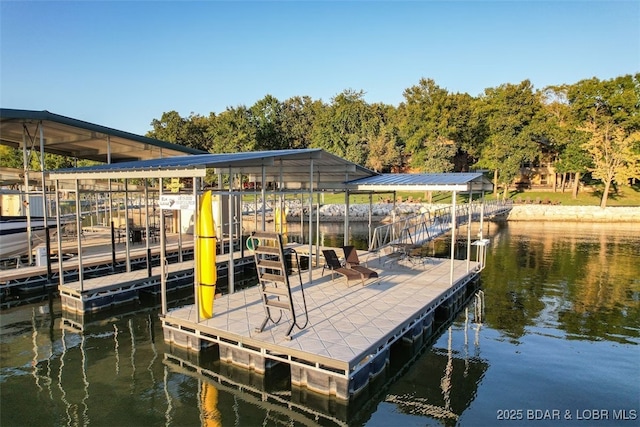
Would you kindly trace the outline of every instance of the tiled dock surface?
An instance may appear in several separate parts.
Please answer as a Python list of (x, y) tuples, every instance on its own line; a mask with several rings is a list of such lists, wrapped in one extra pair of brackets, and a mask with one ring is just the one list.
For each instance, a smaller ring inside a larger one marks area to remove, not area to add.
[[(470, 262), (471, 271), (467, 271), (467, 261), (454, 261), (454, 287), (450, 286), (450, 260), (434, 258), (423, 264), (414, 265), (406, 261), (384, 264), (383, 270), (376, 261), (367, 265), (379, 272), (380, 277), (366, 282), (365, 286), (352, 283), (350, 287), (341, 276), (336, 275), (332, 281), (330, 270), (321, 277), (322, 267), (314, 268), (312, 284), (307, 283), (307, 272), (303, 272), (302, 277), (309, 319), (307, 327), (302, 330), (294, 328), (291, 341), (284, 338), (292, 319), (284, 313), (279, 324), (268, 323), (263, 332), (259, 333), (255, 331), (266, 317), (258, 289), (252, 288), (216, 299), (214, 303), (214, 317), (198, 323), (197, 312), (194, 305), (183, 306), (169, 312), (164, 318), (165, 339), (178, 345), (198, 349), (202, 341), (221, 344), (221, 358), (236, 363), (235, 357), (248, 367), (259, 371), (267, 365), (269, 360), (283, 361), (292, 365), (292, 382), (296, 382), (293, 371), (293, 365), (352, 381), (355, 373), (369, 361), (388, 350), (388, 346), (409, 332), (413, 326), (464, 286), (475, 274), (477, 263)], [(298, 276), (291, 275), (292, 291), (296, 305), (297, 323), (303, 325), (306, 321)], [(254, 367), (252, 359), (232, 354), (233, 349), (252, 353), (259, 360)], [(329, 394), (335, 394), (335, 390), (323, 390)], [(263, 366), (259, 366), (261, 357), (265, 359)]]

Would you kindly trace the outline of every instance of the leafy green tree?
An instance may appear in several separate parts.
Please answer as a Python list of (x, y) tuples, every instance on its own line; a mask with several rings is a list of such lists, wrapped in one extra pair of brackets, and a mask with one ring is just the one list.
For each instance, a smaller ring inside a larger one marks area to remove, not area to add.
[(374, 104), (370, 106), (373, 113), (368, 125), (366, 125), (367, 133), (367, 137), (368, 156), (365, 166), (377, 172), (389, 172), (396, 168), (401, 167), (402, 155), (402, 149), (401, 140), (398, 135), (399, 132), (395, 124), (395, 120), (396, 110), (391, 106), (383, 104)]
[(263, 99), (256, 102), (250, 109), (250, 113), (251, 123), (255, 129), (256, 144), (259, 150), (275, 150), (285, 148), (286, 144), (285, 138), (283, 134), (282, 115), (282, 105), (274, 96), (268, 95)]
[(252, 115), (250, 110), (245, 106), (240, 106), (233, 108), (228, 108), (223, 112), (215, 117), (210, 123), (207, 133), (212, 142), (211, 151), (215, 153), (230, 153), (254, 151), (258, 150), (256, 135), (256, 129), (252, 122)]
[(214, 116), (212, 113), (209, 117), (206, 117), (192, 113), (191, 114), (185, 124), (184, 129), (183, 137), (185, 141), (183, 145), (196, 149), (207, 151), (211, 151), (212, 142), (208, 132), (209, 125)]
[(327, 108), (322, 110), (320, 115), (316, 118), (312, 135), (313, 141), (312, 146), (325, 149), (329, 152), (358, 164), (366, 164), (368, 152), (367, 127), (371, 122), (372, 112), (368, 105), (363, 99), (364, 91), (345, 90), (332, 99), (332, 103)]
[(173, 111), (163, 113), (161, 119), (153, 119), (151, 123), (153, 130), (149, 131), (146, 135), (148, 137), (197, 149), (208, 151), (211, 147), (211, 141), (207, 132), (210, 119), (193, 113), (187, 118), (181, 117), (178, 112)]
[(562, 190), (563, 192), (567, 174), (573, 174), (574, 178), (572, 187), (573, 199), (577, 198), (580, 179), (581, 174), (587, 172), (590, 165), (590, 159), (582, 144), (583, 136), (576, 131), (576, 124), (571, 112), (571, 108), (567, 96), (567, 85), (547, 87), (543, 92), (543, 111), (545, 118), (542, 124), (545, 137), (548, 142), (548, 151), (553, 157), (555, 172), (562, 174)]
[(10, 147), (4, 145), (0, 145), (0, 165), (1, 167), (21, 169), (23, 168), (23, 155), (21, 150)]
[(147, 132), (146, 136), (152, 138), (172, 143), (184, 142), (183, 130), (186, 119), (183, 119), (177, 111), (172, 110), (168, 112), (163, 113), (160, 119), (153, 119), (151, 123), (153, 130)]
[(640, 73), (633, 75), (626, 75), (603, 81), (593, 78), (580, 81), (568, 87), (567, 95), (573, 115), (578, 123), (583, 123), (593, 120), (595, 116), (604, 117), (610, 117), (614, 123), (622, 127), (626, 132), (630, 134), (640, 129)]
[(624, 185), (638, 178), (640, 166), (640, 145), (637, 136), (640, 131), (640, 74), (621, 76), (613, 79), (602, 81), (596, 78), (583, 80), (569, 87), (567, 92), (574, 120), (579, 124), (575, 128), (586, 132), (587, 139), (583, 143), (583, 148), (589, 152), (593, 178), (602, 180), (604, 188), (600, 206), (605, 207), (612, 182)]
[(572, 189), (572, 197), (576, 200), (578, 193), (581, 174), (588, 172), (592, 164), (592, 160), (589, 154), (584, 147), (583, 137), (578, 133), (574, 131), (572, 136), (568, 143), (565, 144), (555, 163), (556, 170), (560, 173), (574, 173)]
[(614, 124), (611, 117), (598, 122), (594, 120), (588, 121), (582, 130), (590, 134), (590, 139), (585, 143), (585, 147), (592, 157), (593, 161), (592, 173), (594, 178), (602, 180), (604, 187), (600, 207), (606, 208), (608, 196), (612, 182), (627, 183), (630, 178), (637, 177), (638, 167), (640, 163), (640, 156), (635, 150), (636, 144), (640, 143), (640, 130), (628, 136), (622, 126)]
[(96, 164), (99, 162), (82, 161), (71, 158), (64, 156), (46, 153), (44, 158), (46, 170), (52, 170), (66, 168), (70, 168), (84, 166), (88, 166), (91, 164)]
[(325, 106), (321, 101), (314, 101), (308, 96), (302, 97), (293, 97), (283, 102), (282, 109), (282, 137), (285, 139), (284, 148), (296, 149), (301, 148), (308, 148), (312, 143), (312, 134), (315, 120)]
[(406, 145), (406, 154), (410, 156), (410, 165), (412, 169), (427, 172), (447, 172), (453, 170), (453, 159), (457, 151), (456, 143), (450, 138), (448, 126), (448, 116), (451, 111), (447, 111), (448, 91), (437, 86), (433, 80), (422, 78), (418, 85), (405, 90), (403, 95), (406, 101), (399, 106), (400, 123), (399, 128)]
[(498, 185), (503, 184), (505, 198), (509, 187), (520, 172), (521, 164), (535, 160), (538, 153), (540, 137), (538, 132), (536, 120), (540, 120), (541, 106), (539, 94), (535, 93), (530, 82), (526, 80), (517, 85), (506, 84), (496, 88), (485, 89), (482, 108), (485, 122), (487, 127), (488, 135), (483, 145), (478, 165), (494, 170), (494, 184), (497, 192)]
[(454, 170), (459, 171), (469, 171), (477, 161), (480, 155), (482, 144), (486, 137), (484, 124), (480, 119), (481, 116), (478, 111), (478, 100), (465, 93), (450, 94), (447, 101), (454, 113), (449, 115), (448, 130), (449, 128), (448, 137), (454, 141), (458, 150), (454, 159)]

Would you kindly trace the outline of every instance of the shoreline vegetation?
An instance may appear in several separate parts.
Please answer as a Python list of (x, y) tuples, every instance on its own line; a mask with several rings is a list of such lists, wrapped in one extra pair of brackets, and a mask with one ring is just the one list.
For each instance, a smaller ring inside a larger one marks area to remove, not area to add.
[[(571, 192), (535, 190), (513, 191), (509, 194), (509, 198), (513, 203), (511, 212), (504, 219), (508, 221), (537, 221), (632, 222), (640, 222), (640, 185), (621, 187), (609, 197), (609, 205), (602, 209), (599, 204), (601, 195), (597, 187), (583, 191), (574, 199)], [(397, 192), (395, 196), (396, 216), (411, 216), (429, 210), (433, 211), (439, 208), (451, 206), (451, 193), (435, 193), (430, 195), (421, 193), (407, 193)], [(345, 208), (344, 194), (323, 194), (320, 202), (320, 222), (344, 222)], [(391, 223), (391, 212), (394, 206), (393, 194), (377, 194), (372, 197), (372, 223)], [(369, 195), (351, 195), (349, 200), (350, 206), (349, 217), (350, 221), (368, 221), (369, 209)], [(300, 221), (301, 198), (286, 200), (288, 221)], [(457, 199), (458, 203), (467, 203), (468, 195), (460, 194)], [(250, 211), (256, 206), (245, 200), (245, 212)], [(486, 201), (495, 200), (495, 195), (485, 195)], [(275, 204), (271, 199), (267, 210), (274, 208)], [(250, 220), (253, 214), (244, 216)], [(431, 204), (426, 201), (431, 196)]]

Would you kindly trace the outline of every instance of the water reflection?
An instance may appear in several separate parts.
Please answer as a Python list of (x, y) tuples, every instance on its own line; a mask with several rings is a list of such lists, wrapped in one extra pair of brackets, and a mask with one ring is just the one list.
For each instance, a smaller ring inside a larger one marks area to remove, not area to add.
[[(438, 327), (431, 338), (424, 336), (412, 343), (399, 343), (392, 348), (392, 363), (367, 391), (347, 404), (291, 386), (286, 365), (263, 376), (219, 362), (214, 351), (197, 354), (170, 347), (164, 341), (155, 298), (97, 315), (80, 316), (61, 311), (58, 299), (0, 311), (0, 391), (2, 399), (1, 426), (46, 425), (88, 426), (93, 425), (277, 425), (495, 425), (497, 409), (577, 409), (638, 410), (640, 338), (640, 233), (634, 226), (597, 227), (581, 224), (511, 224), (492, 229), (487, 265), (481, 277), (482, 289), (455, 321), (448, 320)], [(171, 302), (173, 306), (192, 302), (187, 292)], [(601, 424), (615, 424), (613, 419)]]
[(525, 335), (528, 327), (535, 325), (563, 330), (569, 339), (609, 340), (624, 343), (637, 343), (640, 335), (637, 328), (628, 329), (629, 322), (640, 318), (640, 284), (638, 277), (638, 244), (639, 234), (632, 224), (605, 228), (595, 225), (574, 223), (527, 223), (509, 226), (509, 232), (501, 234), (502, 244), (490, 246), (487, 267), (483, 273), (482, 280), (487, 286), (487, 296), (498, 309), (492, 309), (486, 321), (493, 327), (502, 330), (514, 340)]
[(201, 381), (201, 398), (200, 396), (202, 419), (201, 425), (208, 427), (217, 427), (221, 426), (221, 417), (220, 412), (218, 409), (218, 391), (214, 385), (205, 381)]

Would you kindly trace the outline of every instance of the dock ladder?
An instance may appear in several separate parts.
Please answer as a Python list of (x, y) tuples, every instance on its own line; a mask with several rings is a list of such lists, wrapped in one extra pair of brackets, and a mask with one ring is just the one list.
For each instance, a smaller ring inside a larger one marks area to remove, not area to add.
[[(247, 243), (247, 247), (254, 252), (257, 275), (259, 281), (258, 285), (266, 314), (265, 318), (260, 327), (256, 328), (256, 332), (262, 332), (269, 321), (278, 324), (282, 316), (282, 312), (290, 312), (292, 321), (285, 338), (290, 341), (294, 325), (303, 330), (308, 325), (308, 317), (301, 277), (299, 260), (296, 259), (305, 312), (306, 321), (304, 325), (298, 325), (296, 313), (290, 285), (286, 255), (283, 247), (281, 234), (271, 232), (253, 231)], [(274, 319), (272, 310), (276, 309), (279, 313), (278, 319)], [(287, 252), (297, 257), (297, 253), (291, 249)]]

